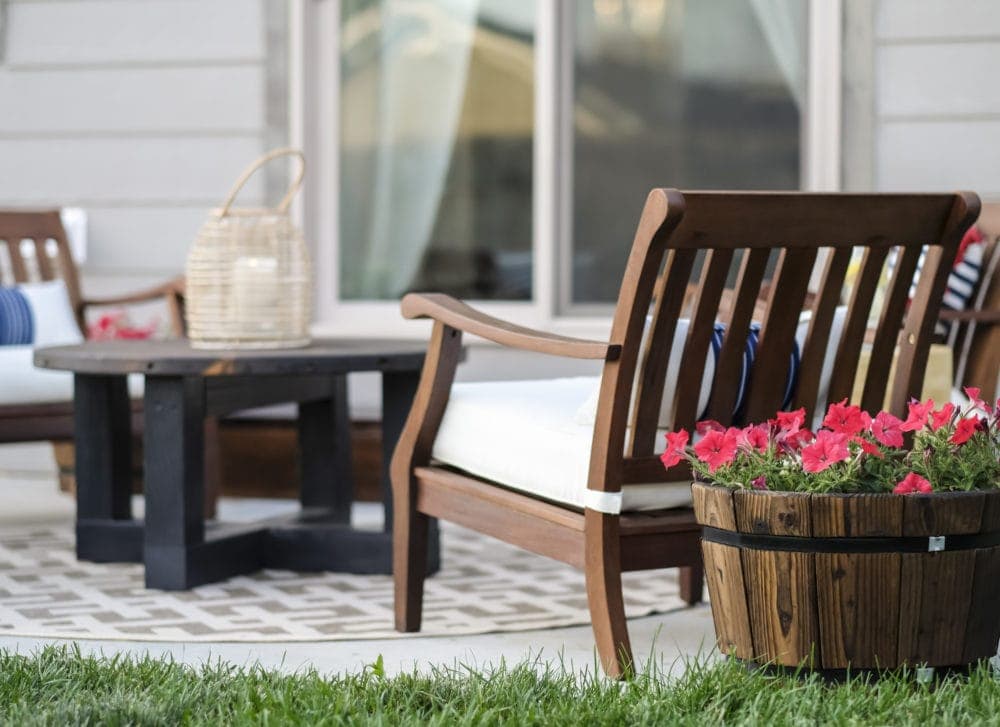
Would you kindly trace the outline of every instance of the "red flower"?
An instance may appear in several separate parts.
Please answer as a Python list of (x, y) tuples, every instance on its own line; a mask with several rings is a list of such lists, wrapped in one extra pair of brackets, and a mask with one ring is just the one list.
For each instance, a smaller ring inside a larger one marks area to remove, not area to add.
[(909, 414), (907, 419), (900, 427), (902, 431), (915, 431), (923, 428), (927, 421), (928, 415), (934, 410), (934, 403), (933, 399), (928, 399), (925, 403), (921, 403), (914, 400), (908, 404)]
[(666, 433), (667, 449), (661, 454), (660, 458), (665, 467), (669, 469), (679, 463), (684, 457), (686, 447), (689, 440), (689, 433), (685, 430), (681, 430), (673, 433)]
[(897, 484), (893, 490), (895, 494), (931, 493), (933, 490), (931, 483), (923, 477), (911, 471)]
[(777, 440), (780, 448), (784, 451), (796, 452), (814, 439), (814, 435), (809, 429), (800, 429), (795, 431), (779, 433)]
[(875, 418), (872, 423), (871, 430), (872, 434), (878, 442), (886, 446), (897, 448), (902, 447), (904, 442), (901, 426), (904, 422), (887, 411), (881, 411)]
[(931, 427), (932, 431), (937, 431), (942, 427), (946, 425), (950, 422), (955, 409), (954, 404), (947, 403), (938, 410), (931, 412)]
[(823, 421), (823, 425), (833, 431), (849, 435), (856, 434), (868, 428), (871, 423), (871, 417), (857, 406), (848, 406), (846, 398), (838, 403), (831, 404)]
[(804, 471), (813, 473), (823, 471), (837, 462), (847, 459), (850, 455), (847, 447), (848, 435), (844, 433), (821, 430), (817, 435), (815, 441), (808, 446), (803, 448), (801, 453)]
[(699, 460), (708, 464), (710, 472), (714, 472), (721, 466), (732, 462), (735, 458), (737, 447), (737, 437), (739, 430), (732, 428), (725, 431), (712, 430), (706, 433), (702, 439), (694, 445), (694, 450)]
[(964, 387), (964, 391), (966, 395), (976, 408), (978, 408), (988, 413), (992, 413), (992, 408), (990, 404), (980, 398), (981, 389), (978, 387)]
[(738, 439), (739, 446), (752, 451), (767, 452), (769, 445), (769, 429), (767, 425), (750, 425), (741, 430)]
[(884, 456), (881, 450), (871, 442), (863, 437), (855, 436), (851, 441), (859, 445), (861, 450), (866, 454), (878, 457), (879, 458), (883, 458)]
[(751, 488), (758, 490), (767, 490), (766, 477), (762, 475), (751, 481)]
[(776, 417), (770, 421), (781, 429), (793, 432), (799, 430), (804, 423), (806, 413), (804, 407), (797, 410), (786, 412), (777, 412)]
[(971, 438), (980, 428), (980, 423), (978, 418), (974, 418), (960, 419), (956, 426), (955, 431), (948, 441), (953, 444), (959, 445), (963, 444)]

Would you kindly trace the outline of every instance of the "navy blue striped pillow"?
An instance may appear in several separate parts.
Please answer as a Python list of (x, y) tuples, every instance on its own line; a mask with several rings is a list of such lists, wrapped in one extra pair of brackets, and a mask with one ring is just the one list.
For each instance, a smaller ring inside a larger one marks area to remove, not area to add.
[[(739, 378), (739, 386), (734, 408), (734, 422), (742, 421), (743, 413), (746, 402), (746, 395), (752, 374), (760, 335), (760, 324), (754, 323), (749, 326)], [(785, 390), (781, 408), (785, 411), (791, 406), (797, 384), (800, 365), (800, 352), (798, 342), (793, 341)], [(715, 323), (711, 344), (717, 365), (722, 346), (725, 330), (725, 324)], [(701, 416), (704, 417), (707, 413), (703, 412)]]
[(34, 319), (31, 307), (27, 298), (19, 289), (11, 287), (0, 287), (0, 345), (24, 345), (33, 343), (35, 335)]

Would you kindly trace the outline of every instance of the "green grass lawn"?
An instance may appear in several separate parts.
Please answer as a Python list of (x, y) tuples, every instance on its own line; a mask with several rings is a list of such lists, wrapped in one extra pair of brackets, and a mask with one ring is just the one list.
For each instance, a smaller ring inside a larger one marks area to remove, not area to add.
[(164, 660), (84, 657), (72, 649), (48, 648), (30, 657), (0, 652), (0, 723), (22, 725), (125, 724), (492, 724), (587, 725), (596, 724), (723, 725), (967, 725), (1000, 724), (1000, 684), (985, 666), (967, 678), (950, 677), (933, 686), (916, 684), (911, 675), (895, 675), (873, 684), (860, 679), (832, 686), (815, 679), (750, 673), (736, 662), (692, 663), (683, 676), (670, 680), (651, 670), (624, 684), (553, 670), (539, 674), (531, 663), (499, 668), (489, 674), (456, 666), (427, 675), (383, 676), (379, 662), (356, 675), (325, 677), (313, 672), (285, 675), (259, 669), (243, 669), (219, 664), (195, 669)]

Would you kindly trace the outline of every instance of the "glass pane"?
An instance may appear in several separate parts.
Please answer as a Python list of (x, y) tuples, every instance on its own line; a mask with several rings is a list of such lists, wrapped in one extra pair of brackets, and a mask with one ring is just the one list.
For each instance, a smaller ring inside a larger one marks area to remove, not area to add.
[(340, 286), (343, 299), (396, 299), (409, 290), (434, 290), (474, 299), (526, 300), (531, 298), (532, 176), (534, 57), (534, 3), (529, 0), (343, 0), (341, 29)]
[(570, 277), (572, 302), (614, 302), (641, 207), (650, 189), (661, 186), (696, 189), (795, 189), (799, 187), (801, 111), (805, 92), (806, 1), (802, 0), (589, 0), (576, 4), (574, 142), (573, 249)]

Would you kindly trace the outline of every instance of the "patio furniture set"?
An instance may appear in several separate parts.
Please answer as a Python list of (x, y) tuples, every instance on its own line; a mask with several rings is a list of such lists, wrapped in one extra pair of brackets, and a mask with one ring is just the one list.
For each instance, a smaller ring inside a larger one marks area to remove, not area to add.
[[(622, 571), (679, 567), (682, 598), (691, 605), (701, 600), (703, 587), (701, 528), (691, 507), (690, 471), (683, 463), (667, 471), (659, 459), (664, 431), (692, 427), (704, 417), (728, 425), (761, 420), (783, 407), (818, 412), (824, 404), (850, 397), (859, 379), (862, 407), (904, 414), (908, 400), (919, 396), (939, 310), (960, 239), (980, 211), (974, 194), (835, 194), (696, 192), (656, 189), (647, 198), (627, 263), (608, 341), (593, 341), (554, 335), (495, 319), (443, 294), (409, 294), (401, 302), (404, 317), (433, 319), (430, 343), (417, 345), (394, 341), (322, 341), (287, 351), (196, 351), (183, 341), (90, 343), (37, 350), (36, 365), (75, 372), (73, 416), (64, 403), (50, 429), (36, 423), (25, 438), (76, 436), (78, 454), (77, 552), (80, 558), (105, 561), (145, 559), (148, 587), (184, 588), (265, 566), (395, 573), (397, 630), (420, 630), (423, 580), (439, 566), (436, 520), (445, 519), (583, 569), (598, 653), (609, 675), (626, 675), (633, 662), (621, 590)], [(204, 523), (204, 418), (278, 401), (299, 402), (299, 438), (302, 454), (301, 514), (281, 521), (242, 526)], [(347, 454), (346, 373), (381, 371), (386, 475), (386, 532), (360, 533), (350, 529), (350, 469)], [(453, 383), (465, 333), (523, 351), (603, 362), (601, 377), (537, 382)], [(145, 376), (146, 519), (134, 520), (129, 509), (129, 373)], [(996, 321), (996, 253), (975, 297), (983, 311), (951, 316), (989, 328)], [(0, 408), (0, 439), (17, 437), (12, 419), (42, 422), (49, 409)], [(40, 255), (51, 238), (64, 250), (58, 229), (47, 227), (20, 236), (35, 239)], [(72, 261), (60, 251), (67, 288), (80, 300)], [(855, 248), (864, 252), (852, 283), (847, 278)], [(176, 298), (175, 287), (150, 292)], [(810, 286), (810, 273), (819, 265), (818, 285)], [(858, 372), (863, 350), (870, 363)]]

